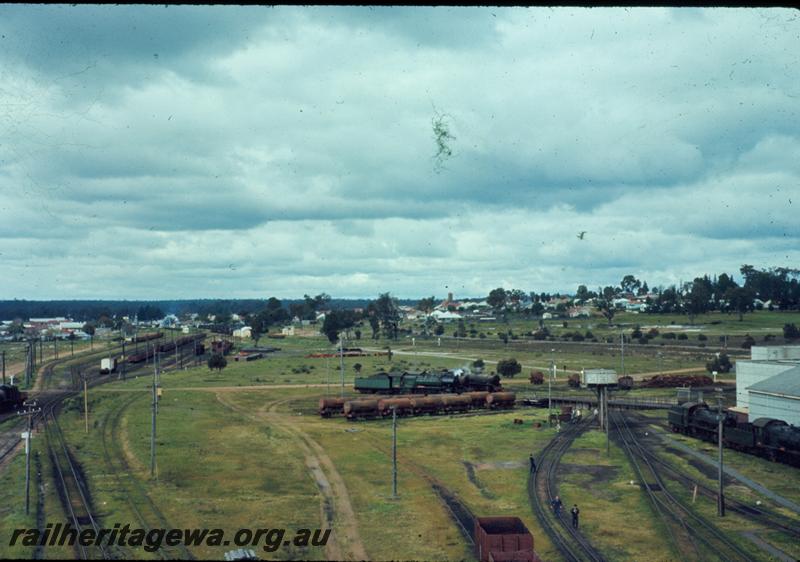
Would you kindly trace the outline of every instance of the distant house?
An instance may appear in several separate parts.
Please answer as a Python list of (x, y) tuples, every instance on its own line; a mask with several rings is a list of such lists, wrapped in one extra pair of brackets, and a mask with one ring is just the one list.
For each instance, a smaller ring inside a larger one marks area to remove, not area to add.
[(587, 317), (587, 318), (591, 316), (591, 312), (589, 307), (582, 306), (584, 307), (573, 307), (568, 309), (567, 313), (570, 318), (576, 318)]
[(237, 338), (250, 338), (252, 333), (252, 329), (248, 325), (240, 328), (233, 330), (232, 335)]
[(461, 315), (454, 312), (444, 311), (440, 310), (436, 310), (429, 315), (429, 316), (439, 321), (451, 321), (463, 319)]
[(295, 327), (293, 326), (286, 326), (281, 329), (281, 334), (285, 336), (294, 336), (295, 334)]

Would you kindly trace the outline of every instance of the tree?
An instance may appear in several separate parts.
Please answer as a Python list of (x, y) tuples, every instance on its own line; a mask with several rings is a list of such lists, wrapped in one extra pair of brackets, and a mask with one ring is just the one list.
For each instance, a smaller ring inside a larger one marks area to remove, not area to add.
[(800, 339), (800, 329), (793, 323), (786, 323), (783, 328), (783, 335), (786, 340), (791, 340)]
[(710, 372), (726, 373), (730, 372), (733, 366), (727, 354), (722, 353), (712, 361), (706, 363), (706, 369)]
[(635, 293), (636, 290), (641, 287), (641, 282), (632, 275), (628, 275), (624, 276), (620, 284), (620, 287), (624, 293)]
[(380, 295), (375, 302), (375, 310), (384, 332), (385, 337), (397, 339), (398, 335), (398, 328), (400, 320), (400, 314), (398, 305), (396, 300), (388, 292)]
[(504, 307), (506, 303), (507, 297), (506, 291), (502, 288), (496, 288), (490, 292), (487, 298), (487, 302), (495, 311), (499, 311)]
[(355, 325), (355, 313), (350, 310), (333, 310), (326, 314), (322, 327), (320, 331), (327, 337), (332, 344), (338, 340), (340, 332), (351, 328)]
[(357, 375), (359, 375), (363, 367), (360, 363), (356, 363), (352, 366), (355, 371)]
[(223, 355), (219, 354), (212, 354), (208, 360), (208, 364), (209, 370), (217, 369), (220, 373), (227, 365), (227, 360)]
[(608, 285), (602, 290), (598, 290), (598, 296), (595, 302), (596, 307), (607, 320), (609, 327), (611, 323), (616, 313), (616, 308), (613, 303), (614, 293), (614, 289)]
[(591, 298), (595, 296), (593, 292), (587, 290), (586, 285), (579, 285), (575, 296), (575, 300), (582, 303)]
[(437, 323), (434, 329), (434, 334), (438, 336), (439, 336), (443, 335), (445, 330), (443, 325)]
[(82, 331), (90, 336), (90, 349), (93, 349), (93, 337), (95, 333), (95, 327), (92, 323), (87, 323), (83, 325)]
[(729, 289), (725, 294), (725, 297), (731, 309), (736, 311), (739, 316), (739, 321), (743, 321), (743, 314), (754, 311), (754, 295), (751, 289), (744, 287), (734, 287)]
[(418, 310), (426, 314), (430, 314), (433, 310), (435, 305), (435, 296), (420, 299), (417, 306)]
[(256, 347), (260, 338), (267, 333), (270, 325), (270, 319), (267, 311), (262, 311), (253, 317), (250, 322), (251, 332), (251, 338), (255, 341)]
[(372, 339), (377, 340), (379, 336), (380, 321), (379, 320), (377, 308), (374, 302), (370, 302), (367, 308), (367, 318), (371, 328), (372, 332)]
[(686, 296), (684, 300), (684, 308), (689, 318), (692, 325), (697, 315), (706, 313), (709, 309), (709, 302), (711, 297), (711, 293), (708, 287), (707, 279), (696, 278), (691, 285), (690, 291)]
[(539, 385), (543, 384), (544, 380), (544, 374), (540, 371), (532, 371), (530, 374), (530, 382), (535, 385)]
[(482, 359), (479, 358), (472, 363), (472, 367), (474, 370), (479, 372), (483, 370), (485, 363)]
[(501, 375), (505, 377), (513, 378), (517, 374), (521, 372), (522, 367), (518, 361), (514, 357), (509, 359), (504, 359), (499, 361), (497, 365), (497, 372)]

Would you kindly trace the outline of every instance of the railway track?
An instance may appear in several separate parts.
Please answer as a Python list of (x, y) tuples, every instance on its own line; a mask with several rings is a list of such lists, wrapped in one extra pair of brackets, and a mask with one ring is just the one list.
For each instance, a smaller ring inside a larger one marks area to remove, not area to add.
[(550, 508), (551, 502), (557, 494), (556, 475), (561, 457), (569, 448), (576, 437), (586, 429), (587, 420), (574, 425), (570, 424), (566, 430), (556, 435), (539, 455), (539, 462), (537, 470), (529, 480), (528, 488), (529, 496), (537, 518), (555, 546), (567, 560), (580, 562), (587, 561), (600, 562), (604, 560), (602, 555), (580, 531), (569, 526), (564, 517), (555, 515)]
[[(767, 526), (777, 529), (795, 538), (800, 538), (800, 527), (796, 520), (782, 515), (763, 506), (753, 506), (726, 495), (725, 500), (726, 510), (734, 512), (746, 517), (757, 519)], [(699, 494), (716, 500), (717, 490), (688, 476), (668, 462), (658, 457), (651, 447), (646, 441), (639, 439), (642, 453), (648, 456), (649, 460), (670, 473), (670, 477), (681, 482), (688, 487), (697, 486)], [(641, 420), (637, 419), (633, 424), (628, 420), (629, 427), (638, 427)]]
[[(52, 465), (52, 474), (67, 521), (79, 532), (83, 529), (93, 529), (96, 534), (99, 530), (98, 519), (91, 506), (88, 485), (76, 465), (57, 419), (58, 409), (65, 399), (79, 394), (73, 380), (70, 388), (35, 392), (31, 397), (41, 411), (33, 415), (33, 427), (44, 427), (46, 452)], [(119, 346), (75, 357), (64, 357), (52, 360), (40, 369), (41, 378), (40, 387), (48, 386), (52, 383), (57, 367), (70, 363), (86, 375), (88, 388), (116, 380), (120, 376), (116, 373), (101, 374), (96, 360), (114, 353)], [(19, 417), (19, 423), (12, 423), (0, 436), (0, 464), (12, 456), (21, 440), (19, 434), (24, 427), (24, 420), (14, 412), (3, 418)], [(117, 546), (97, 546), (85, 547), (76, 542), (76, 555), (83, 559), (130, 559), (130, 554)], [(180, 348), (177, 359), (174, 353), (164, 354), (160, 370), (166, 370), (193, 357), (193, 353)], [(166, 521), (143, 490), (139, 482), (128, 486), (141, 490), (139, 497), (146, 495), (149, 513), (157, 518), (162, 528), (168, 528)], [(164, 557), (172, 557), (178, 559), (194, 559), (185, 547), (177, 552), (158, 552)], [(152, 367), (147, 362), (130, 366), (126, 374), (137, 375), (149, 371)], [(44, 556), (42, 547), (37, 547), (34, 555), (40, 558)], [(118, 416), (111, 420), (115, 431), (119, 420)]]
[[(642, 484), (647, 491), (656, 512), (668, 527), (673, 524), (666, 520), (669, 516), (674, 523), (671, 533), (675, 548), (682, 551), (682, 557), (687, 556), (691, 559), (706, 559), (713, 553), (726, 562), (749, 561), (753, 557), (732, 541), (721, 531), (704, 517), (696, 513), (671, 493), (654, 462), (650, 458), (633, 432), (622, 414), (612, 412), (609, 417), (615, 428), (614, 436), (620, 444), (642, 480)], [(700, 550), (700, 543), (707, 548), (707, 553)], [(677, 529), (683, 531), (680, 535), (672, 534)], [(648, 472), (652, 477), (653, 483), (648, 483)], [(685, 552), (690, 547), (693, 552), (689, 553)]]
[[(116, 408), (108, 412), (103, 421), (103, 430), (101, 435), (104, 458), (107, 470), (114, 475), (118, 491), (124, 493), (126, 500), (140, 527), (149, 533), (152, 528), (159, 528), (168, 529), (172, 528), (163, 514), (157, 507), (137, 477), (132, 474), (132, 469), (119, 445), (120, 441), (119, 435), (121, 418), (124, 411), (142, 395), (134, 395), (127, 398)], [(178, 548), (163, 546), (156, 551), (161, 559), (191, 560), (195, 558), (182, 543)]]
[[(53, 467), (58, 494), (72, 528), (76, 530), (79, 537), (84, 530), (92, 529), (97, 537), (102, 527), (89, 499), (88, 486), (73, 460), (57, 418), (57, 408), (60, 402), (52, 402), (42, 409), (47, 452)], [(85, 546), (79, 541), (75, 541), (76, 554), (82, 559), (126, 559), (130, 557), (117, 546), (110, 546), (101, 544)]]

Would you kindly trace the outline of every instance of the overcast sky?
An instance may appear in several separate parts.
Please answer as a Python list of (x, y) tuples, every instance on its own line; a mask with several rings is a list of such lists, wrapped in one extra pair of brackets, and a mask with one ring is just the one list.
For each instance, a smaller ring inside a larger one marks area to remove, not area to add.
[[(782, 9), (318, 8), (1, 5), (0, 14), (0, 299), (96, 298), (299, 297), (324, 291), (336, 297), (371, 297), (387, 290), (400, 297), (485, 295), (494, 287), (573, 292), (578, 285), (617, 284), (628, 272), (655, 285), (676, 283), (704, 273), (736, 272), (744, 262), (760, 267), (800, 265), (800, 65), (800, 19), (796, 11)], [(447, 151), (437, 158), (436, 121), (448, 132)]]

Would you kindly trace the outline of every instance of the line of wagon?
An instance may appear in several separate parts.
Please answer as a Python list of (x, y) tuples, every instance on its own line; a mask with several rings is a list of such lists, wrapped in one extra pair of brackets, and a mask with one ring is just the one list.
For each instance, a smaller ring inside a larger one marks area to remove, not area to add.
[(321, 398), (319, 402), (319, 413), (321, 417), (331, 417), (335, 415), (342, 415), (350, 421), (390, 418), (395, 410), (398, 416), (443, 415), (484, 409), (493, 410), (515, 408), (516, 394), (512, 392), (492, 392), (480, 391), (457, 394), (419, 395), (409, 395), (369, 399)]

